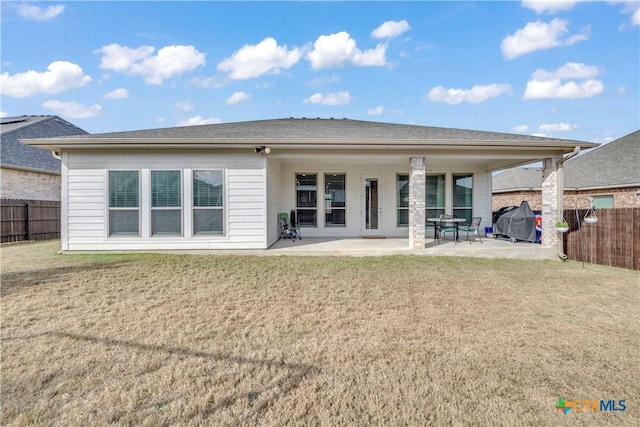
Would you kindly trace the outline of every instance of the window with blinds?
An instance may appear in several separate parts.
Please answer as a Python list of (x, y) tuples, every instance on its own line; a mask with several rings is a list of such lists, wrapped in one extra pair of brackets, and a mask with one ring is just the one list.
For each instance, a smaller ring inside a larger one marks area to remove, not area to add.
[(139, 175), (139, 171), (109, 171), (109, 236), (128, 235), (139, 235), (140, 221), (139, 198), (140, 200)]
[(193, 197), (193, 235), (220, 235), (224, 234), (224, 176), (222, 170), (193, 170), (193, 177), (192, 187)]
[(181, 171), (177, 170), (165, 170), (161, 171), (151, 171), (151, 235), (182, 235), (182, 190)]

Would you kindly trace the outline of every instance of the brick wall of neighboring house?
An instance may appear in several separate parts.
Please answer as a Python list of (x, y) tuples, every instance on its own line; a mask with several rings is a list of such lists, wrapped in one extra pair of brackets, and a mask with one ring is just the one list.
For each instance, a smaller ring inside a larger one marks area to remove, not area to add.
[(59, 201), (61, 196), (61, 177), (57, 175), (24, 171), (20, 170), (0, 168), (0, 198), (7, 199), (38, 200)]
[[(604, 196), (613, 195), (614, 199), (614, 208), (633, 208), (640, 207), (640, 187), (628, 187), (624, 188), (572, 191), (574, 190), (565, 190), (564, 195), (564, 209), (570, 209), (575, 207), (576, 198), (581, 197)], [(492, 199), (492, 209), (494, 212), (505, 206), (519, 206), (521, 202), (526, 200), (529, 204), (532, 210), (541, 210), (542, 206), (541, 195), (541, 191), (513, 191), (515, 192), (497, 193), (493, 194)], [(580, 201), (579, 208), (586, 208), (586, 202)]]

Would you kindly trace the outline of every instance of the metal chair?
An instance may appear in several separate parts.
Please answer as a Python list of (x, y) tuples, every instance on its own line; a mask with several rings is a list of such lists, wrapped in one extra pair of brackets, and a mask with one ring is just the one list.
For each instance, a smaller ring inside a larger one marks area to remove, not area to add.
[(278, 229), (279, 235), (278, 239), (284, 238), (285, 239), (289, 238), (293, 240), (297, 239), (301, 240), (301, 234), (299, 228), (295, 219), (295, 211), (292, 211), (291, 220), (288, 213), (282, 212), (278, 214)]
[(467, 240), (471, 245), (471, 241), (469, 238), (469, 233), (472, 233), (476, 235), (482, 244), (482, 239), (479, 232), (481, 220), (481, 217), (473, 217), (471, 223), (468, 225), (462, 225), (457, 228), (460, 230), (466, 232), (466, 236)]
[(454, 238), (453, 239), (456, 244), (457, 242), (458, 232), (458, 228), (456, 222), (451, 220), (456, 219), (455, 215), (451, 216), (441, 215), (439, 223), (437, 227), (438, 239), (440, 241), (440, 234), (445, 240), (447, 232), (453, 233)]

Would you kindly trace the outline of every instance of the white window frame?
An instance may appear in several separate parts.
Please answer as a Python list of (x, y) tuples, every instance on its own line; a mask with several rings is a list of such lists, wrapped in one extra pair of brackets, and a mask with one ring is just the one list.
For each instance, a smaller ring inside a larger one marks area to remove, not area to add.
[[(323, 190), (322, 195), (322, 212), (323, 222), (324, 228), (347, 228), (348, 211), (347, 194), (348, 185), (347, 184), (347, 180), (348, 180), (346, 172), (323, 172), (322, 175), (323, 180), (322, 185)], [(344, 176), (344, 207), (331, 207), (330, 210), (340, 210), (344, 211), (344, 224), (337, 224), (331, 225), (327, 224), (326, 216), (327, 212), (326, 197), (326, 176)]]
[[(299, 213), (296, 219), (296, 223), (297, 221), (299, 227), (306, 228), (319, 228), (319, 226), (322, 222), (320, 219), (321, 211), (318, 205), (324, 201), (324, 192), (320, 193), (319, 189), (321, 184), (320, 179), (323, 173), (315, 171), (316, 172), (294, 172), (294, 204), (297, 214), (299, 210), (307, 210), (305, 211), (316, 210), (316, 221), (315, 225), (304, 225), (300, 224)], [(307, 176), (312, 175), (316, 176), (316, 207), (299, 207), (298, 204), (297, 183), (298, 179), (298, 175)], [(322, 194), (322, 201), (319, 201), (320, 194)]]
[[(193, 168), (190, 172), (189, 176), (191, 184), (189, 205), (191, 214), (191, 235), (196, 238), (207, 237), (225, 237), (227, 233), (227, 208), (226, 210), (227, 200), (226, 194), (227, 190), (227, 186), (225, 170), (221, 168), (203, 168), (197, 169)], [(194, 184), (194, 177), (196, 172), (220, 172), (222, 175), (222, 206), (220, 207), (207, 206), (205, 207), (195, 206), (195, 202), (194, 197), (195, 193)], [(222, 210), (222, 233), (196, 233), (195, 226), (195, 210)]]
[[(108, 169), (106, 178), (107, 184), (106, 200), (107, 214), (106, 220), (107, 224), (106, 230), (108, 238), (123, 238), (140, 237), (142, 232), (141, 228), (142, 196), (142, 172), (138, 169)], [(136, 172), (138, 177), (138, 203), (136, 208), (128, 207), (110, 207), (111, 189), (111, 182), (110, 178), (111, 172)], [(111, 234), (111, 218), (110, 211), (138, 211), (138, 230), (137, 234)]]
[[(184, 237), (184, 207), (185, 203), (184, 196), (185, 198), (184, 183), (184, 170), (171, 168), (167, 169), (155, 169), (149, 169), (149, 181), (148, 185), (149, 191), (149, 231), (150, 237), (155, 238), (180, 237)], [(153, 173), (156, 172), (177, 172), (180, 179), (180, 207), (153, 207)], [(154, 211), (180, 211), (180, 232), (176, 234), (163, 233), (161, 234), (154, 234), (152, 217)]]

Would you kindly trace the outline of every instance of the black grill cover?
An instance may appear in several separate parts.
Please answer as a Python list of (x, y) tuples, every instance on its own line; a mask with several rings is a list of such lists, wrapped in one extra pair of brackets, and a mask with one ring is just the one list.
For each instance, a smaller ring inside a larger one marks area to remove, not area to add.
[(494, 234), (506, 236), (516, 240), (536, 242), (536, 218), (527, 201), (523, 201), (519, 207), (505, 213), (496, 219), (493, 229)]

